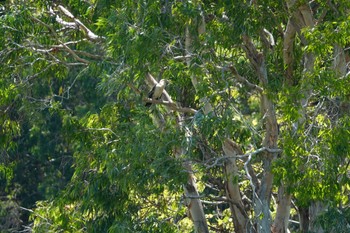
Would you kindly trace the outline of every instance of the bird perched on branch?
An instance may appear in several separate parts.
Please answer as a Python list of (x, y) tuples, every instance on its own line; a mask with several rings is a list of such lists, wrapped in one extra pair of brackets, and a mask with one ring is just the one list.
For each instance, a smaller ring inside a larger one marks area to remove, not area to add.
[[(167, 83), (167, 80), (163, 79), (162, 79), (155, 85), (154, 85), (150, 92), (149, 91), (148, 96), (149, 98), (159, 100), (162, 95), (164, 89)], [(152, 103), (146, 103), (145, 106), (148, 107), (152, 105)]]

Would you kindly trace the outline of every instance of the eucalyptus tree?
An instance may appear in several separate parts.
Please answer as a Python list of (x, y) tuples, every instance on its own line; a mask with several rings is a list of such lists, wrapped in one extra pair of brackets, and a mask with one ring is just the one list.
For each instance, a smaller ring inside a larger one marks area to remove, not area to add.
[[(44, 169), (36, 205), (31, 217), (33, 231), (44, 232), (192, 232), (286, 232), (290, 231), (313, 232), (348, 232), (349, 218), (348, 210), (349, 120), (349, 9), (348, 1), (215, 1), (97, 1), (31, 1), (8, 3), (1, 18), (3, 27), (1, 48), (3, 71), (1, 75), (2, 133), (6, 135), (1, 142), (1, 148), (14, 163), (4, 162), (1, 172), (18, 177), (18, 163), (26, 155), (37, 156), (41, 168), (44, 161), (58, 161), (66, 166), (50, 166), (50, 173)], [(147, 99), (149, 90), (163, 78), (171, 83), (164, 88), (161, 99)], [(56, 183), (49, 176), (59, 177), (61, 173), (67, 174)], [(54, 191), (49, 188), (51, 184), (58, 185)], [(14, 180), (8, 177), (9, 188)], [(9, 107), (16, 116), (9, 114)]]

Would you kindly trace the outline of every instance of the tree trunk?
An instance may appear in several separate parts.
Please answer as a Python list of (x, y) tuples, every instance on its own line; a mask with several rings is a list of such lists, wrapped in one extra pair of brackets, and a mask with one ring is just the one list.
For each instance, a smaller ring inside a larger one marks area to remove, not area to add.
[(272, 187), (273, 175), (271, 172), (271, 161), (266, 160), (263, 165), (264, 169), (264, 173), (259, 190), (253, 199), (254, 204), (254, 208), (256, 223), (257, 232), (260, 233), (270, 233), (271, 224), (272, 218), (271, 220), (270, 207), (271, 193)]
[(287, 233), (288, 231), (288, 226), (290, 214), (290, 209), (291, 209), (290, 205), (291, 201), (291, 194), (286, 193), (285, 186), (282, 184), (279, 188), (278, 192), (277, 203), (277, 208), (276, 215), (272, 228), (272, 232), (275, 233)]
[(292, 85), (296, 84), (294, 79), (293, 76), (293, 60), (294, 62), (293, 56), (294, 40), (295, 42), (296, 31), (291, 19), (289, 19), (284, 33), (283, 48), (283, 57), (284, 65), (286, 68), (285, 75), (287, 84), (292, 86)]
[(236, 233), (245, 233), (246, 231), (248, 219), (247, 215), (245, 212), (242, 200), (238, 183), (238, 168), (236, 164), (236, 160), (235, 156), (242, 155), (243, 153), (237, 144), (230, 139), (226, 139), (223, 143), (223, 148), (225, 155), (231, 157), (225, 163), (224, 170), (226, 178), (226, 184), (225, 186), (226, 196), (229, 201), (230, 208), (234, 224), (234, 228)]
[[(278, 154), (267, 151), (266, 150), (262, 156), (263, 168), (262, 178), (259, 187), (257, 187), (256, 193), (253, 193), (253, 200), (257, 232), (262, 233), (271, 233), (271, 225), (270, 204), (273, 179), (273, 175), (271, 171), (271, 164)], [(265, 92), (262, 92), (260, 97), (262, 114), (265, 119), (265, 126), (266, 132), (263, 143), (263, 146), (269, 149), (277, 149), (278, 132), (278, 128), (275, 109), (274, 110), (274, 105)], [(267, 71), (263, 54), (259, 53), (256, 49), (250, 38), (244, 34), (243, 39), (244, 44), (243, 48), (255, 71), (256, 72), (263, 87), (267, 87), (268, 81)]]
[(347, 68), (345, 55), (344, 50), (343, 48), (336, 44), (335, 46), (334, 44), (334, 56), (333, 65), (334, 69), (340, 77), (341, 76), (345, 76)]
[(299, 228), (301, 233), (307, 233), (309, 229), (309, 208), (307, 207), (302, 206), (298, 208), (299, 220), (300, 224), (300, 228)]
[[(188, 176), (188, 182), (184, 187), (185, 194), (187, 202), (188, 211), (188, 215), (191, 220), (193, 221), (195, 229), (195, 232), (200, 233), (209, 233), (208, 227), (204, 213), (203, 207), (198, 193), (195, 181), (195, 179), (191, 172), (190, 172)], [(188, 169), (192, 169), (190, 164), (187, 162), (185, 166)]]
[(315, 221), (316, 221), (317, 218), (326, 208), (322, 202), (318, 201), (313, 201), (315, 202), (312, 202), (309, 208), (309, 220), (310, 222), (308, 231), (311, 232), (324, 233), (324, 231), (321, 226), (318, 226)]

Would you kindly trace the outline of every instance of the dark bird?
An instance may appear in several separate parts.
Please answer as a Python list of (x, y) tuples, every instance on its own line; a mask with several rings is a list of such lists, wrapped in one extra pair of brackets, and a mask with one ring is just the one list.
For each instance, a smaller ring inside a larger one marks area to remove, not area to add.
[[(159, 100), (162, 95), (164, 89), (167, 82), (165, 79), (161, 79), (156, 85), (154, 85), (150, 92), (148, 94), (148, 98)], [(152, 105), (152, 103), (146, 103), (145, 106), (148, 107)]]

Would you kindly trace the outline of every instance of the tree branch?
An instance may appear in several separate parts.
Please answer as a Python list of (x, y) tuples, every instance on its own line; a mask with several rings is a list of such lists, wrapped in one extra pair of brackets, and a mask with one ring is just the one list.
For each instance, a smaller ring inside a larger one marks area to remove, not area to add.
[(259, 79), (263, 86), (267, 85), (268, 80), (267, 79), (267, 72), (263, 54), (259, 52), (258, 51), (252, 41), (250, 37), (246, 35), (242, 35), (243, 43), (243, 48), (246, 53), (247, 56), (256, 72), (257, 72)]
[(148, 103), (157, 104), (159, 104), (164, 105), (168, 107), (172, 110), (180, 112), (188, 113), (192, 114), (196, 114), (198, 111), (194, 109), (185, 107), (185, 108), (178, 107), (174, 102), (159, 100), (152, 99), (148, 98), (144, 98), (144, 101)]
[(208, 168), (210, 168), (221, 165), (218, 163), (223, 160), (226, 160), (231, 158), (246, 159), (247, 157), (255, 155), (264, 151), (266, 151), (272, 153), (277, 153), (282, 152), (282, 149), (274, 149), (263, 147), (252, 152), (241, 155), (229, 156), (223, 156), (216, 158), (209, 159), (205, 164), (208, 164), (212, 162), (213, 163), (209, 165), (205, 165), (207, 169)]
[(79, 57), (73, 50), (68, 47), (65, 43), (61, 42), (57, 34), (53, 28), (49, 25), (45, 23), (39, 19), (35, 17), (32, 17), (33, 20), (44, 26), (48, 28), (54, 36), (57, 41), (62, 45), (65, 50), (73, 56), (76, 60), (86, 64), (87, 64), (91, 63), (89, 61)]
[(56, 16), (56, 21), (61, 24), (65, 26), (66, 26), (84, 31), (84, 32), (89, 40), (94, 41), (100, 41), (101, 39), (105, 39), (104, 37), (100, 36), (99, 36), (94, 33), (79, 20), (80, 19), (75, 18), (73, 14), (64, 7), (62, 5), (58, 5), (58, 9), (66, 16), (71, 19), (74, 20), (74, 24), (73, 22), (67, 22), (65, 21), (56, 14), (54, 13), (52, 9), (50, 9), (50, 12)]
[(283, 42), (283, 59), (284, 65), (286, 68), (285, 74), (287, 79), (287, 83), (290, 85), (294, 84), (293, 83), (293, 52), (294, 42), (296, 34), (296, 30), (291, 20), (290, 18), (287, 23), (286, 29), (284, 33)]
[(232, 73), (239, 81), (243, 83), (250, 88), (254, 89), (260, 92), (263, 92), (263, 88), (262, 88), (259, 86), (250, 82), (244, 77), (240, 75), (234, 65), (231, 64), (228, 68), (229, 68)]

